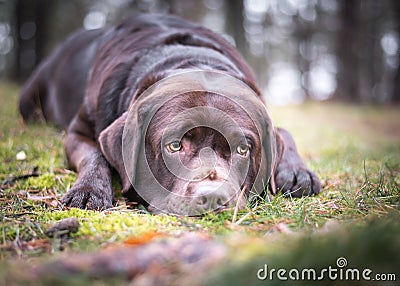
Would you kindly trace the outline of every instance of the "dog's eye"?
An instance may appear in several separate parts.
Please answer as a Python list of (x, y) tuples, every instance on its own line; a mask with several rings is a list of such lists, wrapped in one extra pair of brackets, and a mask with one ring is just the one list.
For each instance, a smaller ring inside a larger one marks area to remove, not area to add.
[(249, 146), (245, 144), (242, 144), (238, 146), (237, 149), (237, 153), (243, 156), (246, 156), (248, 154), (249, 150)]
[(181, 150), (182, 148), (181, 142), (179, 141), (175, 141), (170, 143), (167, 145), (167, 147), (169, 150), (169, 151), (173, 152), (177, 152)]

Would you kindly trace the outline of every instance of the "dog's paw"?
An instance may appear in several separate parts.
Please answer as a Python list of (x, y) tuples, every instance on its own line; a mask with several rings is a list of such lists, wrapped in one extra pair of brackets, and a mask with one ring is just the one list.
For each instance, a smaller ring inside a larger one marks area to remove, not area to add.
[(275, 181), (277, 190), (286, 196), (296, 197), (316, 195), (321, 191), (321, 184), (319, 179), (314, 172), (310, 171), (303, 164), (298, 166), (283, 167), (279, 167), (275, 175)]
[(65, 206), (93, 210), (102, 210), (107, 209), (112, 207), (112, 192), (111, 187), (97, 187), (87, 183), (81, 182), (76, 182), (74, 185), (61, 200), (61, 201)]

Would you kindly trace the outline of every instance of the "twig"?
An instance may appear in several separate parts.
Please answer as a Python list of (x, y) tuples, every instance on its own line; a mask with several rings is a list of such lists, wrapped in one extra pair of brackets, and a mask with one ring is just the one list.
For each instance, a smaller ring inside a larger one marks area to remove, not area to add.
[(38, 167), (36, 167), (38, 166), (34, 167), (32, 172), (28, 174), (17, 176), (12, 176), (4, 180), (1, 184), (2, 189), (4, 187), (6, 187), (11, 185), (16, 181), (22, 179), (26, 179), (30, 177), (37, 177), (39, 176)]
[(249, 212), (242, 217), (236, 222), (236, 225), (239, 225), (246, 219), (250, 216), (254, 214), (251, 212)]

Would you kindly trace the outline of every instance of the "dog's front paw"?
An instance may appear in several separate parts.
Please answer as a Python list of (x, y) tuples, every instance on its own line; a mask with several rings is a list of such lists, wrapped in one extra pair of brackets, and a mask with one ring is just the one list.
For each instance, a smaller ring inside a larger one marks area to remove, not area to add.
[(321, 190), (321, 184), (319, 179), (314, 172), (308, 170), (303, 164), (296, 166), (280, 166), (276, 172), (275, 177), (275, 181), (277, 190), (287, 196), (297, 197), (314, 195), (318, 194)]
[(111, 187), (102, 185), (95, 184), (91, 184), (84, 181), (77, 181), (74, 185), (61, 200), (63, 204), (69, 207), (73, 207), (77, 208), (95, 210), (102, 210), (107, 209), (112, 207), (112, 192)]

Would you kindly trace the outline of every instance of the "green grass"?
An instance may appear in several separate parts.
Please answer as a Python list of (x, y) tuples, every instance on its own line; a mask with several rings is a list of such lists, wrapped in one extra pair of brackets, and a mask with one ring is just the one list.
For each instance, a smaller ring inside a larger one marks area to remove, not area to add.
[[(400, 226), (400, 109), (388, 107), (357, 106), (334, 103), (308, 103), (300, 106), (274, 107), (271, 111), (276, 125), (284, 127), (291, 131), (309, 167), (319, 175), (323, 184), (323, 191), (319, 196), (291, 199), (278, 196), (268, 199), (261, 199), (239, 212), (233, 222), (234, 210), (228, 210), (218, 214), (213, 213), (197, 218), (178, 217), (150, 214), (143, 210), (132, 209), (121, 199), (115, 209), (101, 212), (62, 208), (58, 200), (69, 190), (76, 178), (76, 174), (66, 169), (62, 142), (64, 134), (51, 126), (37, 125), (24, 126), (16, 108), (18, 87), (8, 84), (1, 84), (0, 89), (0, 183), (8, 179), (32, 173), (36, 168), (40, 176), (14, 180), (11, 184), (1, 185), (0, 192), (0, 286), (4, 281), (1, 277), (16, 277), (15, 271), (8, 272), (11, 268), (12, 262), (19, 258), (44, 259), (57, 256), (60, 251), (59, 241), (46, 236), (45, 229), (62, 218), (75, 217), (80, 221), (81, 227), (63, 247), (64, 252), (73, 252), (95, 251), (108, 245), (155, 231), (168, 237), (191, 231), (203, 233), (227, 245), (230, 250), (226, 263), (214, 269), (208, 280), (200, 279), (201, 283), (239, 285), (256, 283), (255, 271), (265, 263), (273, 262), (276, 266), (311, 265), (335, 265), (336, 257), (345, 256), (355, 262), (375, 263), (378, 270), (391, 270), (400, 256), (399, 242)], [(397, 253), (397, 259), (383, 264), (382, 254)], [(26, 160), (16, 160), (16, 153), (25, 151)]]

